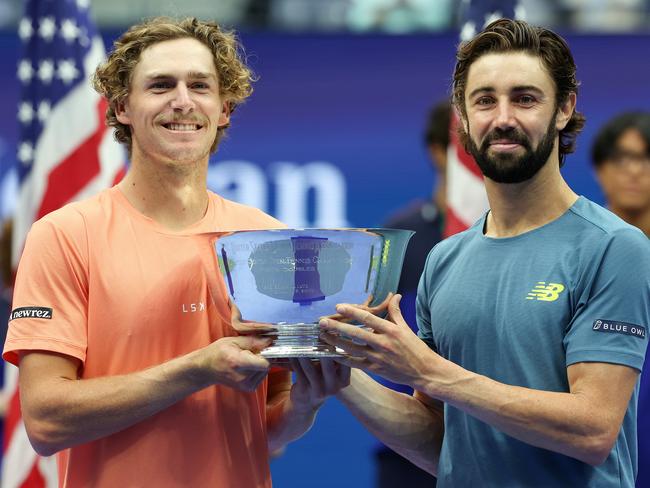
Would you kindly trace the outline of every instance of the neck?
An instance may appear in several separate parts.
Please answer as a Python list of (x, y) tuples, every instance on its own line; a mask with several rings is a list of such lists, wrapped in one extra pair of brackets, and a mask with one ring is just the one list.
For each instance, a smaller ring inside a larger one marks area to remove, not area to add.
[(642, 230), (646, 236), (650, 237), (650, 208), (644, 209), (639, 211), (635, 211), (624, 208), (617, 207), (613, 205), (609, 205), (610, 210), (626, 222)]
[(560, 174), (558, 161), (551, 159), (534, 177), (525, 182), (514, 184), (501, 184), (485, 178), (486, 188), (491, 210), (487, 217), (486, 236), (499, 238), (515, 236), (542, 226), (558, 218), (570, 207), (576, 202), (577, 196), (568, 186)]
[(152, 163), (134, 156), (131, 165), (127, 174), (119, 184), (119, 188), (135, 209), (168, 229), (176, 231), (181, 230), (199, 221), (205, 214), (208, 205), (207, 182), (207, 160), (190, 165), (183, 165), (167, 164), (160, 162)]

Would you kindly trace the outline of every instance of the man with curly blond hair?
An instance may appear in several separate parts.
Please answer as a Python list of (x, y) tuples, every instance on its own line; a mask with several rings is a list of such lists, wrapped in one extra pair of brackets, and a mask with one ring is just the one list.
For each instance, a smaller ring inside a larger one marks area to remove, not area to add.
[(637, 470), (636, 402), (650, 324), (650, 248), (647, 238), (637, 229), (571, 190), (559, 171), (585, 121), (576, 108), (578, 87), (575, 64), (567, 43), (553, 31), (515, 20), (501, 19), (491, 23), (473, 39), (459, 46), (453, 84), (455, 106), (460, 115), (463, 140), (482, 172), (491, 209), (469, 229), (440, 242), (430, 252), (417, 291), (418, 338), (401, 316), (398, 295), (390, 303), (387, 321), (351, 305), (339, 306), (343, 318), (361, 321), (367, 328), (357, 328), (326, 318), (321, 322), (329, 342), (351, 353), (344, 363), (413, 387), (414, 396), (402, 395), (384, 388), (358, 369), (353, 372), (350, 385), (338, 395), (357, 417), (388, 446), (438, 477), (437, 487), (633, 487)]
[(258, 210), (231, 202), (207, 190), (206, 177), (210, 153), (215, 151), (236, 107), (250, 95), (252, 75), (244, 62), (236, 36), (211, 22), (158, 18), (133, 27), (118, 40), (106, 63), (97, 69), (93, 86), (110, 101), (106, 122), (115, 128), (115, 137), (129, 148), (131, 166), (121, 183), (88, 200), (68, 205), (33, 224), (19, 267), (4, 358), (20, 367), (20, 390), (24, 422), (32, 445), (42, 456), (57, 453), (61, 487), (271, 487), (268, 453), (307, 432), (323, 400), (349, 382), (349, 370), (329, 362), (317, 367), (306, 361), (297, 366), (297, 380), (292, 386), (288, 370), (273, 369), (258, 352), (269, 344), (268, 338), (236, 336), (237, 314), (231, 311), (222, 279), (217, 279), (210, 232), (283, 227), (281, 223)]

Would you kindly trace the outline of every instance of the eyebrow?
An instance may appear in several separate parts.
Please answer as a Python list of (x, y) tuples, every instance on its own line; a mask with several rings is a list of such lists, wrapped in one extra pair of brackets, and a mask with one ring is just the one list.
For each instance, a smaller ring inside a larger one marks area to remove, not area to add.
[[(529, 92), (531, 91), (543, 96), (544, 92), (541, 89), (533, 85), (519, 85), (512, 88), (511, 92), (516, 93), (525, 92)], [(477, 95), (481, 93), (491, 93), (496, 92), (494, 88), (490, 86), (485, 86), (474, 89), (469, 95), (469, 98), (472, 98)]]
[[(145, 76), (145, 81), (164, 80), (175, 79), (178, 77), (172, 74), (160, 73), (153, 72)], [(209, 73), (196, 71), (192, 71), (187, 73), (187, 77), (190, 79), (207, 79), (211, 78), (215, 80), (218, 79), (214, 73)]]

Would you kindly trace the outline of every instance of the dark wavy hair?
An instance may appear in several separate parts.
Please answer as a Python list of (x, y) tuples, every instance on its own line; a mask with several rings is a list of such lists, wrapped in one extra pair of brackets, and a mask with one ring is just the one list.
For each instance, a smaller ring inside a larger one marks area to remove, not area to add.
[[(134, 70), (140, 59), (141, 53), (153, 44), (174, 39), (189, 38), (195, 39), (207, 46), (212, 54), (219, 82), (220, 93), (229, 103), (230, 113), (252, 93), (252, 83), (255, 79), (253, 74), (244, 61), (243, 49), (234, 32), (222, 29), (218, 24), (193, 18), (175, 19), (167, 17), (158, 17), (133, 26), (114, 43), (114, 48), (106, 61), (98, 67), (92, 79), (95, 90), (107, 99), (109, 106), (106, 115), (107, 125), (115, 128), (115, 139), (126, 145), (130, 153), (132, 144), (131, 127), (119, 122), (116, 117), (116, 107), (127, 99)], [(216, 137), (212, 147), (214, 152), (228, 125), (218, 128)]]
[[(489, 53), (522, 52), (539, 57), (554, 82), (556, 90), (556, 107), (565, 102), (571, 93), (577, 93), (579, 84), (576, 75), (576, 66), (570, 50), (565, 40), (555, 33), (547, 29), (531, 25), (523, 21), (507, 19), (500, 19), (491, 23), (471, 40), (460, 44), (457, 53), (452, 87), (454, 104), (460, 112), (462, 117), (466, 120), (465, 93), (469, 68), (480, 57)], [(560, 167), (564, 162), (565, 155), (575, 151), (576, 138), (584, 126), (586, 118), (575, 109), (566, 127), (559, 132), (559, 153)], [(460, 126), (461, 141), (467, 148), (468, 136)]]

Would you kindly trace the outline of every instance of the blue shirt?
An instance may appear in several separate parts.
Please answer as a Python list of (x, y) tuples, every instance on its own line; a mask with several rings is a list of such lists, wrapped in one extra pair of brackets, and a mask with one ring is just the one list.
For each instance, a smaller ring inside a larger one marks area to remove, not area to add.
[[(429, 255), (418, 291), (418, 321), (420, 337), (442, 356), (469, 370), (506, 384), (547, 391), (569, 392), (566, 366), (580, 362), (604, 362), (624, 365), (641, 370), (647, 345), (650, 319), (650, 242), (640, 231), (581, 196), (561, 217), (541, 227), (511, 238), (489, 238), (482, 233), (484, 218), (469, 229), (438, 244)], [(594, 467), (573, 458), (521, 442), (456, 408), (445, 405), (445, 432), (439, 464), (438, 486), (633, 487), (637, 468), (636, 411), (638, 381), (615, 445), (606, 461), (602, 465)]]

